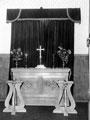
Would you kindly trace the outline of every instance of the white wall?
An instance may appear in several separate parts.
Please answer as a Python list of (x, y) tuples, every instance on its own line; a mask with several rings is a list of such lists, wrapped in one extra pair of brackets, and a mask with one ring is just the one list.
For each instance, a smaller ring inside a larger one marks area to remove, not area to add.
[(87, 46), (86, 41), (88, 37), (89, 29), (89, 0), (0, 0), (0, 53), (9, 53), (10, 51), (11, 34), (11, 24), (7, 24), (6, 21), (6, 12), (7, 8), (29, 8), (27, 9), (32, 8), (41, 8), (39, 7), (48, 8), (81, 8), (81, 24), (75, 24), (75, 54), (88, 54), (88, 50)]

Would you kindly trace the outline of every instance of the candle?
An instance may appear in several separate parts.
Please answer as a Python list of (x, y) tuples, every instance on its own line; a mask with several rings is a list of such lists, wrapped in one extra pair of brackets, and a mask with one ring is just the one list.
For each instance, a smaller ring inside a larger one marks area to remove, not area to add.
[(25, 55), (26, 59), (28, 55), (26, 52)]
[(26, 53), (25, 52), (26, 63), (25, 67), (27, 68), (27, 58), (28, 54)]
[(54, 67), (54, 57), (55, 55), (53, 53), (53, 69)]

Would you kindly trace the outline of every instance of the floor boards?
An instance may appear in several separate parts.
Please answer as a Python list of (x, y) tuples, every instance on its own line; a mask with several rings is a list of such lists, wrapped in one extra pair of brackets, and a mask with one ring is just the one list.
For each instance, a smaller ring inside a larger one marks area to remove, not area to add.
[(63, 114), (58, 114), (52, 113), (52, 112), (54, 108), (53, 106), (48, 107), (46, 106), (25, 106), (25, 107), (27, 111), (26, 113), (16, 113), (16, 115), (11, 115), (11, 113), (4, 113), (2, 112), (4, 108), (4, 102), (0, 102), (0, 120), (88, 120), (88, 103), (84, 102), (86, 103), (76, 103), (76, 109), (78, 113), (79, 114), (69, 114), (69, 116), (67, 117), (63, 116)]

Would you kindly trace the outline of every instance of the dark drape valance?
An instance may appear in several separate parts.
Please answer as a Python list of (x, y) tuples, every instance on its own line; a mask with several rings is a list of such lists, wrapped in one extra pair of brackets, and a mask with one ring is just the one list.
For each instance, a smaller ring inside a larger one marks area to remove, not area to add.
[(41, 19), (51, 19), (49, 20), (53, 19), (56, 20), (56, 19), (60, 20), (61, 19), (66, 20), (68, 19), (74, 22), (79, 22), (80, 24), (81, 19), (80, 8), (68, 8), (66, 9), (7, 9), (7, 22), (13, 22), (21, 20), (29, 20), (34, 19), (32, 20)]

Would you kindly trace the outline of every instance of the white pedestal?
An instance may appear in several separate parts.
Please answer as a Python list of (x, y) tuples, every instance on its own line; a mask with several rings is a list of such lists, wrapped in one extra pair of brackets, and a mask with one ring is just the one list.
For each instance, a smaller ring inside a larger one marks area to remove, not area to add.
[[(5, 107), (7, 108), (4, 108), (3, 112), (11, 112), (12, 115), (15, 115), (16, 112), (26, 112), (26, 109), (24, 107), (25, 103), (24, 105), (24, 101), (20, 91), (20, 87), (22, 83), (22, 81), (8, 81), (8, 84), (10, 88), (8, 95), (5, 101)], [(17, 104), (16, 100), (17, 102), (16, 98), (17, 100), (16, 94), (17, 94), (19, 101), (19, 105), (15, 105)], [(10, 100), (12, 100), (11, 103), (12, 101), (11, 106), (9, 102), (10, 102)]]
[[(61, 82), (63, 81), (59, 81), (57, 82), (60, 88), (60, 93), (57, 101), (56, 108), (53, 112), (54, 113), (62, 113), (65, 115), (63, 116), (68, 116), (69, 113), (73, 114), (77, 114), (77, 111), (75, 109), (76, 105), (73, 97), (71, 93), (70, 89), (73, 83), (72, 81), (67, 81)], [(64, 106), (60, 106), (60, 102), (62, 98), (63, 92), (64, 94)], [(67, 104), (67, 99), (68, 97), (69, 105), (67, 105)]]
[(44, 65), (40, 64), (41, 65), (38, 65), (34, 68), (46, 68)]

